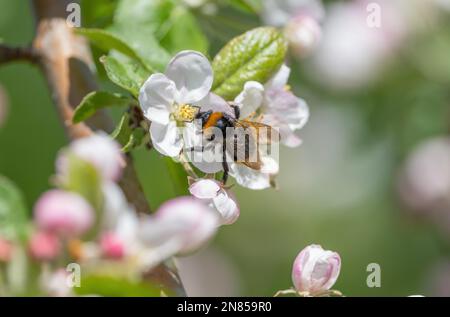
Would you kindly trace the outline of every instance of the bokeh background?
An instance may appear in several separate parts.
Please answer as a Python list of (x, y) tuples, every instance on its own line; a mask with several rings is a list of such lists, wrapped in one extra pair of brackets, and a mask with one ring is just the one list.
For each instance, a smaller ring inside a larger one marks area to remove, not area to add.
[[(421, 144), (435, 138), (447, 138), (450, 130), (450, 12), (446, 1), (393, 1), (380, 1), (388, 30), (381, 37), (366, 30), (365, 18), (355, 18), (359, 11), (349, 9), (355, 1), (325, 1), (326, 14), (322, 22), (322, 43), (312, 55), (306, 58), (292, 57), (289, 63), (293, 70), (291, 81), (293, 91), (308, 102), (311, 112), (310, 122), (301, 132), (302, 146), (295, 149), (282, 149), (278, 190), (251, 191), (235, 187), (241, 210), (241, 216), (235, 225), (223, 227), (209, 246), (196, 255), (178, 260), (189, 295), (273, 295), (276, 290), (291, 287), (291, 265), (298, 252), (308, 244), (315, 243), (339, 253), (342, 259), (342, 271), (335, 288), (350, 296), (365, 296), (450, 295), (450, 229), (446, 225), (446, 217), (450, 217), (450, 184), (446, 204), (414, 206), (414, 198), (422, 202), (419, 191), (412, 194), (402, 187), (401, 177), (406, 162)], [(51, 100), (45, 81), (38, 69), (28, 64), (13, 64), (0, 67), (0, 173), (12, 180), (23, 190), (31, 214), (33, 203), (39, 195), (50, 187), (49, 177), (53, 172), (56, 153), (67, 141)], [(261, 24), (259, 17), (229, 6), (227, 1), (213, 2), (220, 9), (213, 12), (197, 7), (192, 9), (210, 42), (209, 56), (214, 55), (226, 41), (250, 28)], [(135, 154), (140, 177), (144, 185), (146, 194), (153, 209), (175, 194), (164, 162), (155, 151), (138, 150)], [(33, 38), (33, 21), (28, 1), (0, 0), (0, 40), (8, 44), (27, 45)], [(450, 155), (448, 151), (439, 158), (428, 157), (428, 165), (437, 167), (431, 176), (419, 167), (415, 174), (425, 189), (432, 188), (436, 177), (440, 183), (450, 182)], [(102, 4), (103, 10), (83, 12), (86, 23), (105, 24), (114, 8), (114, 1), (95, 0)], [(378, 263), (381, 267), (381, 288), (369, 288), (366, 283), (368, 263)]]

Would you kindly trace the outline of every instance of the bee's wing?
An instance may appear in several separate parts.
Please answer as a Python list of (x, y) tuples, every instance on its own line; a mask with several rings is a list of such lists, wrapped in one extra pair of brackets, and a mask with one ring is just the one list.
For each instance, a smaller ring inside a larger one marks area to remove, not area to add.
[(235, 125), (238, 127), (241, 127), (250, 131), (254, 134), (254, 137), (258, 144), (270, 144), (274, 142), (279, 142), (280, 138), (279, 132), (270, 126), (262, 123), (245, 120), (238, 120)]
[(227, 134), (226, 145), (227, 152), (233, 157), (233, 161), (237, 163), (243, 164), (247, 166), (252, 169), (259, 170), (261, 169), (260, 155), (259, 151), (258, 134), (258, 130), (255, 128), (239, 121), (236, 124), (232, 134)]

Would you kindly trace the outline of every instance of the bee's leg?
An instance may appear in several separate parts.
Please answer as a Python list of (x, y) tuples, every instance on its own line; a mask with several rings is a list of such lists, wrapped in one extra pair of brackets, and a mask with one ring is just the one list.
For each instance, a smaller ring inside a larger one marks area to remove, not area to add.
[(222, 151), (222, 161), (223, 173), (222, 182), (223, 186), (225, 186), (228, 178), (229, 171), (229, 167), (227, 162), (226, 153), (226, 142), (225, 138), (221, 141), (223, 142)]
[(228, 179), (229, 169), (228, 163), (225, 160), (222, 164), (224, 172), (223, 171), (222, 182), (223, 186), (225, 186), (227, 182)]
[(196, 152), (198, 151), (203, 152), (204, 150), (204, 146), (198, 146), (196, 147), (190, 147), (185, 149), (186, 152)]
[(239, 119), (240, 117), (240, 110), (239, 106), (233, 103), (230, 103), (231, 108), (232, 107), (234, 111), (235, 119)]

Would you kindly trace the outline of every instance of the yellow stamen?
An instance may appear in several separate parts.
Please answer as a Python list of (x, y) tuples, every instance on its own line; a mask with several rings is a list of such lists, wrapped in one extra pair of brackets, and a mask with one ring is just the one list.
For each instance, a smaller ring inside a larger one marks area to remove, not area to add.
[(174, 116), (176, 121), (187, 122), (192, 122), (195, 118), (195, 117), (199, 110), (199, 107), (194, 106), (187, 104), (181, 104), (176, 106), (176, 108), (174, 112)]
[(287, 83), (284, 87), (284, 89), (287, 93), (288, 92), (292, 90), (292, 87), (289, 85)]

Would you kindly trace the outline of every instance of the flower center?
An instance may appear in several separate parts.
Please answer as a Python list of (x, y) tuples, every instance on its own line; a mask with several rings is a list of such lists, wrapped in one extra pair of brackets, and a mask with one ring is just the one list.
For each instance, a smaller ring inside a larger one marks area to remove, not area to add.
[(173, 113), (176, 121), (187, 122), (192, 122), (195, 118), (200, 109), (199, 107), (187, 104), (177, 104), (173, 107), (175, 108)]
[(284, 87), (284, 91), (287, 92), (291, 92), (292, 91), (292, 87), (290, 85), (286, 84)]

